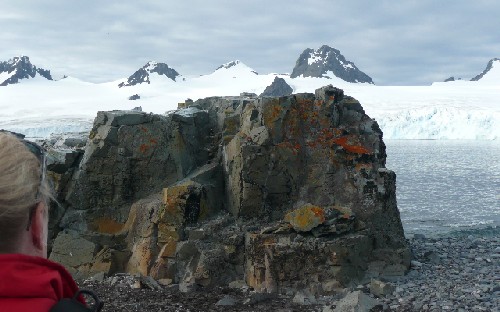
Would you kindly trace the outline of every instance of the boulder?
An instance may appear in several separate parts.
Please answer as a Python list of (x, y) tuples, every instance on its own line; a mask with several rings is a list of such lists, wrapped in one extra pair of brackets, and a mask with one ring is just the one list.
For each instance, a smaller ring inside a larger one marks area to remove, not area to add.
[(344, 298), (340, 299), (336, 304), (336, 308), (325, 307), (322, 312), (366, 312), (373, 311), (372, 309), (378, 306), (382, 306), (378, 301), (374, 299), (360, 291), (354, 291), (346, 294)]
[[(235, 281), (245, 281), (249, 287), (264, 293), (308, 294), (308, 303), (315, 296), (333, 294), (366, 278), (403, 274), (410, 266), (410, 252), (404, 236), (396, 201), (395, 173), (385, 168), (386, 153), (381, 131), (376, 121), (366, 115), (360, 103), (332, 86), (317, 89), (315, 94), (299, 94), (279, 97), (216, 97), (184, 102), (183, 108), (164, 116), (135, 111), (98, 112), (83, 155), (74, 166), (62, 200), (63, 215), (57, 225), (61, 229), (51, 256), (79, 272), (95, 275), (96, 271), (109, 272), (124, 271), (178, 284), (182, 292), (203, 287), (225, 286)], [(70, 232), (90, 247), (75, 260), (61, 252), (60, 246)]]
[(49, 258), (50, 260), (64, 264), (68, 271), (73, 274), (75, 278), (87, 277), (92, 275), (90, 273), (94, 258), (98, 249), (98, 247), (92, 242), (82, 237), (74, 232), (61, 232), (55, 240), (52, 247), (52, 251)]
[(373, 295), (380, 296), (378, 297), (389, 295), (393, 293), (395, 289), (395, 287), (391, 284), (387, 282), (379, 281), (381, 280), (372, 279), (370, 283), (370, 291)]

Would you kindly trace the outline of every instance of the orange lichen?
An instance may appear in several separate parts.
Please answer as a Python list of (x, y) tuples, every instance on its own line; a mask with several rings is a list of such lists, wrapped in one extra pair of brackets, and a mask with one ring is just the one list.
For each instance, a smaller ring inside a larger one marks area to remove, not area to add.
[(160, 252), (159, 256), (163, 258), (171, 258), (175, 257), (176, 250), (177, 246), (177, 241), (174, 239), (168, 236), (166, 244), (163, 246)]
[(269, 105), (271, 107), (266, 107), (266, 108), (263, 115), (264, 119), (264, 124), (270, 127), (272, 123), (273, 123), (280, 118), (283, 109), (280, 103), (274, 103)]
[(345, 150), (351, 153), (362, 154), (367, 154), (371, 153), (365, 148), (361, 146), (354, 146), (346, 145), (348, 146), (343, 146)]
[(123, 223), (120, 223), (112, 219), (108, 218), (99, 218), (93, 222), (93, 226), (96, 231), (100, 233), (109, 234), (115, 234), (119, 232), (123, 229), (124, 225)]
[(347, 136), (345, 136), (335, 139), (334, 138), (334, 143), (341, 146), (342, 148), (348, 152), (352, 153), (361, 154), (370, 154), (370, 151), (364, 147), (363, 146), (350, 144), (350, 143)]
[(309, 209), (314, 213), (315, 216), (319, 218), (321, 223), (323, 223), (325, 220), (325, 213), (323, 209), (323, 208), (313, 206)]
[(323, 208), (309, 204), (308, 204), (292, 211), (285, 215), (285, 221), (290, 223), (295, 230), (298, 231), (306, 232), (325, 222), (325, 212)]
[(139, 150), (142, 152), (140, 153), (145, 153), (149, 150), (150, 146), (147, 146), (149, 145), (143, 143), (143, 144), (140, 145)]

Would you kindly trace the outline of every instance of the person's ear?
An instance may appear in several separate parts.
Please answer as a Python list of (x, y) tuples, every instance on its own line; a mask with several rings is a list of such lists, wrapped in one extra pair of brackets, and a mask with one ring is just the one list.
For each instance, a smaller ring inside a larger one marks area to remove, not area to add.
[(45, 224), (47, 222), (45, 214), (45, 209), (44, 204), (41, 202), (37, 204), (35, 209), (33, 213), (31, 224), (31, 230), (32, 242), (34, 247), (42, 253), (46, 245)]

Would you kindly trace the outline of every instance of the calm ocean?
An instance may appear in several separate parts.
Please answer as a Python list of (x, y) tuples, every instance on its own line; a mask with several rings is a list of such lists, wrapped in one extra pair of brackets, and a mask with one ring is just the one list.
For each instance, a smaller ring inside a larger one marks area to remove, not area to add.
[(397, 193), (398, 207), (401, 213), (401, 217), (406, 234), (420, 233), (430, 235), (437, 235), (460, 231), (479, 230), (492, 230), (496, 232), (500, 225), (500, 141), (459, 141), (427, 140), (385, 140), (387, 147), (387, 167), (397, 173)]

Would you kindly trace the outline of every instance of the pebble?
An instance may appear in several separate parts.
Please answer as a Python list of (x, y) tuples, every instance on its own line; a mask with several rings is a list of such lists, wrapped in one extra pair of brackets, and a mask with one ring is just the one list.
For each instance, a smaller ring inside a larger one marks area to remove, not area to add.
[(392, 281), (396, 295), (378, 299), (392, 311), (500, 311), (500, 288), (499, 284), (500, 276), (500, 239), (496, 236), (481, 237), (477, 234), (466, 237), (451, 237), (429, 238), (422, 235), (416, 235), (409, 240), (414, 257), (411, 262), (411, 269), (405, 277), (398, 280)]

